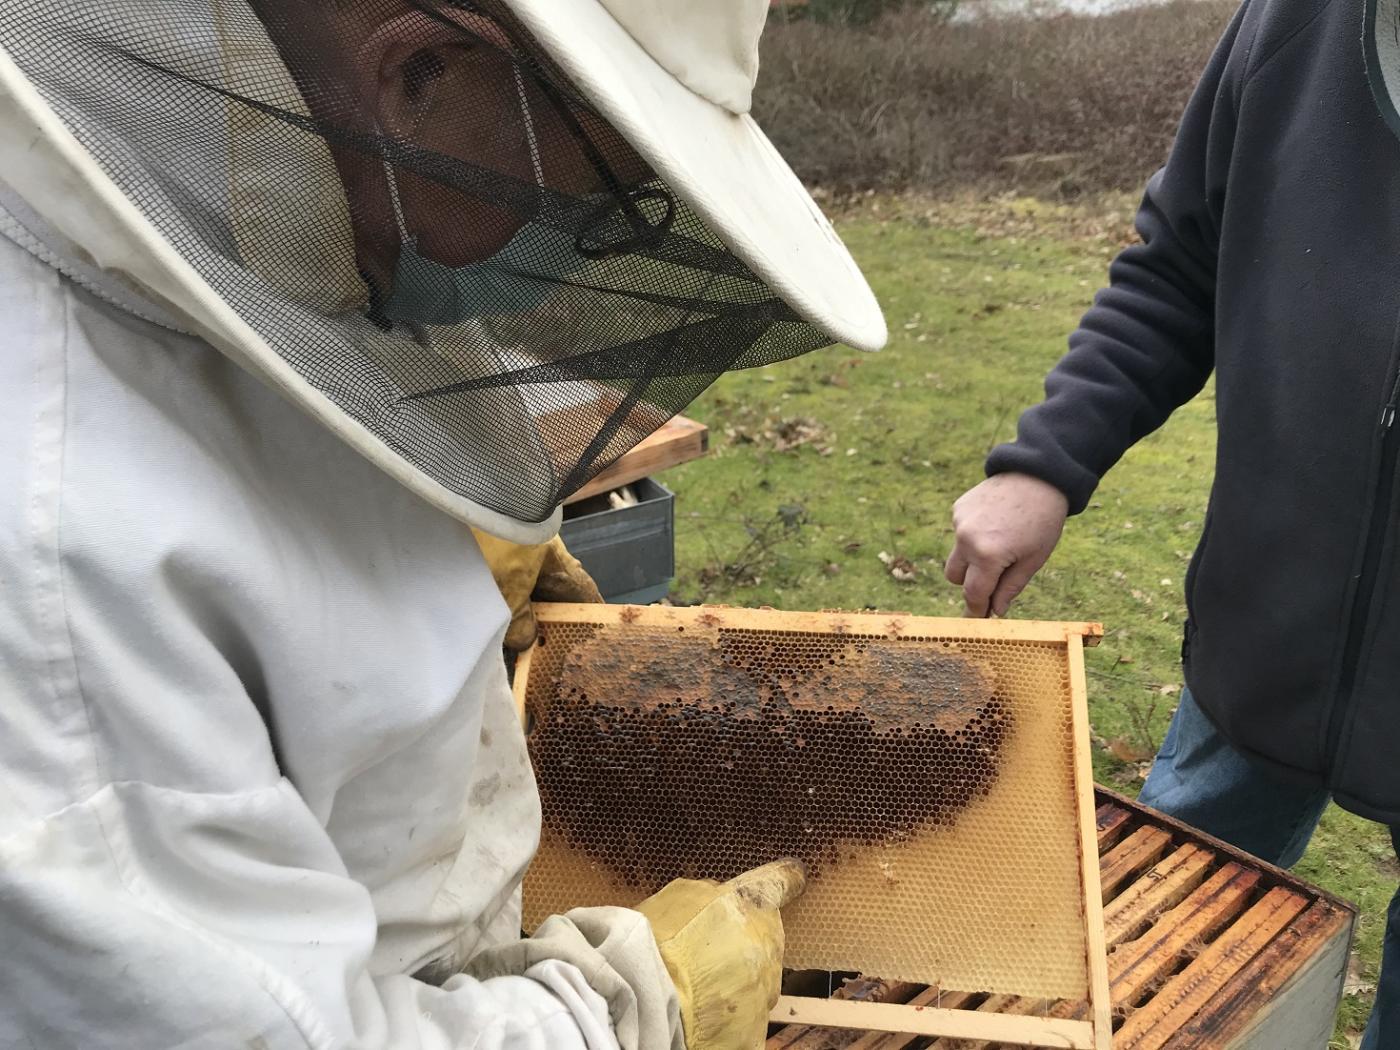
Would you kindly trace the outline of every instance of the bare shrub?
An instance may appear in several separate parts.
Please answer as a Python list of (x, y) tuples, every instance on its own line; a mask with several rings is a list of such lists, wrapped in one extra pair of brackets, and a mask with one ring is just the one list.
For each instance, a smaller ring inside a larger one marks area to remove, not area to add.
[(962, 186), (1074, 196), (1083, 192), (1137, 188), (1164, 158), (1184, 105), (1235, 5), (1227, 0), (1177, 0), (1173, 3), (1101, 16), (1002, 17), (955, 23), (917, 7), (894, 11), (864, 26), (814, 20), (773, 21), (765, 35), (754, 113), (804, 180), (840, 191), (874, 188), (931, 190)]

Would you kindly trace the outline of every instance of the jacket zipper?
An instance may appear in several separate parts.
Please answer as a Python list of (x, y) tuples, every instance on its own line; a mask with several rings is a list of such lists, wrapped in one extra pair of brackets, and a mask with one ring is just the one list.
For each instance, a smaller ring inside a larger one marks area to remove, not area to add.
[(1329, 780), (1333, 778), (1341, 736), (1353, 698), (1366, 623), (1374, 594), (1381, 553), (1388, 531), (1387, 527), (1398, 459), (1400, 455), (1400, 428), (1395, 425), (1400, 403), (1400, 373), (1397, 373), (1389, 398), (1382, 410), (1379, 423), (1382, 431), (1380, 470), (1361, 568), (1348, 625), (1338, 686), (1328, 721), (1325, 758), (1329, 769)]

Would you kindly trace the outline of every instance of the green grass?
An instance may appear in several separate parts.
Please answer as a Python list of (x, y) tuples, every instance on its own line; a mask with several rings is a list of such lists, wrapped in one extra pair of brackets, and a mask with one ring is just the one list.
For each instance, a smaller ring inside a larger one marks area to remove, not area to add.
[[(891, 328), (890, 347), (876, 356), (834, 347), (792, 362), (725, 377), (688, 412), (711, 426), (713, 454), (665, 476), (677, 493), (678, 598), (799, 609), (872, 607), (929, 615), (958, 615), (961, 597), (940, 572), (951, 545), (950, 506), (959, 494), (982, 478), (982, 461), (990, 447), (1013, 436), (1019, 410), (1038, 399), (1043, 375), (1063, 351), (1065, 337), (1087, 305), (1123, 232), (1114, 220), (1096, 225), (1026, 203), (960, 213), (887, 203), (848, 217), (840, 229), (882, 300)], [(1089, 510), (1071, 521), (1059, 549), (1012, 610), (1020, 617), (1102, 620), (1107, 635), (1088, 656), (1096, 774), (1103, 783), (1134, 792), (1178, 698), (1184, 573), (1202, 521), (1214, 456), (1214, 400), (1210, 387), (1159, 431), (1136, 446), (1104, 480)], [(1384, 830), (1333, 808), (1301, 867), (1301, 874), (1361, 904), (1356, 983), (1374, 984), (1386, 902), (1395, 885), (1395, 865)], [(1363, 1022), (1370, 997), (1365, 987), (1347, 999), (1338, 1023), (1338, 1047)], [(895, 581), (880, 553), (910, 561), (918, 574), (912, 582)]]

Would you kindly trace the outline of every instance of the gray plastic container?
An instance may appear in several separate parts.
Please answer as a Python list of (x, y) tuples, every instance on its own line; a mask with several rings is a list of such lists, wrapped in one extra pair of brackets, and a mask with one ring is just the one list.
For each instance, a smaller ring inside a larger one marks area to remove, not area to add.
[(606, 497), (598, 497), (566, 507), (561, 535), (566, 546), (593, 578), (607, 602), (619, 604), (649, 604), (667, 596), (675, 571), (673, 493), (655, 480), (645, 478), (630, 484), (639, 501), (636, 505), (613, 510), (607, 507)]

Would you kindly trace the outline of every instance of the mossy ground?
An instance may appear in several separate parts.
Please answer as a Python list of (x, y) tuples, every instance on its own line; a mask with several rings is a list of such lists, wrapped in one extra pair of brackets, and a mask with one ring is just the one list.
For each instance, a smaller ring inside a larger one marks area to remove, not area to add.
[[(791, 362), (724, 377), (688, 413), (712, 427), (712, 455), (663, 477), (677, 493), (677, 598), (801, 609), (873, 607), (928, 615), (958, 615), (962, 601), (940, 572), (951, 545), (949, 510), (956, 497), (979, 480), (986, 451), (1012, 436), (1020, 409), (1039, 399), (1041, 382), (1127, 235), (1128, 201), (1111, 199), (1073, 210), (1022, 200), (947, 203), (871, 198), (845, 213), (839, 227), (885, 306), (892, 340), (877, 356), (834, 347)], [(1108, 785), (1133, 792), (1163, 734), (1179, 693), (1184, 573), (1200, 529), (1212, 474), (1215, 436), (1213, 390), (1209, 387), (1159, 431), (1138, 444), (1105, 479), (1087, 512), (1072, 520), (1055, 555), (1015, 606), (1013, 616), (1100, 620), (1108, 633), (1088, 658), (1096, 775)], [(1358, 903), (1362, 910), (1353, 980), (1338, 1021), (1336, 1046), (1345, 1047), (1364, 1022), (1376, 976), (1386, 903), (1396, 884), (1396, 864), (1384, 829), (1332, 808), (1298, 872)]]

